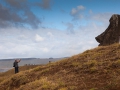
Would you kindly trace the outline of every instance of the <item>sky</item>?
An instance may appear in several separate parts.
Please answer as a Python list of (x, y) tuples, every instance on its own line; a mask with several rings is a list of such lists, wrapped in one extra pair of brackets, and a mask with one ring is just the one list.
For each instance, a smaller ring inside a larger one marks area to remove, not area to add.
[(85, 50), (92, 49), (98, 47), (99, 43), (95, 40), (95, 37), (105, 31), (109, 24), (109, 20), (112, 15), (114, 14), (118, 14), (120, 13), (119, 6), (120, 0), (0, 0), (0, 59), (21, 58), (47, 58), (54, 57), (52, 58), (68, 57), (84, 52)]

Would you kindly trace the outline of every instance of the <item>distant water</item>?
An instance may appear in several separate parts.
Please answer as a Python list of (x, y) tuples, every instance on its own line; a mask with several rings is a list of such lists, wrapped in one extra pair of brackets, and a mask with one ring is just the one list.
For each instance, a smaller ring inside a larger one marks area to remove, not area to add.
[[(21, 63), (20, 61), (19, 66), (23, 66), (27, 64), (28, 65), (32, 65), (45, 64), (49, 63), (49, 61), (53, 62), (59, 60), (64, 59), (62, 58), (55, 58), (47, 59), (33, 58), (34, 59), (31, 58), (29, 59), (21, 59)], [(7, 59), (3, 60), (0, 60), (0, 72), (4, 72), (8, 70), (13, 68), (13, 65), (14, 59)]]
[(2, 68), (4, 69), (0, 69), (0, 72), (5, 72), (13, 68)]

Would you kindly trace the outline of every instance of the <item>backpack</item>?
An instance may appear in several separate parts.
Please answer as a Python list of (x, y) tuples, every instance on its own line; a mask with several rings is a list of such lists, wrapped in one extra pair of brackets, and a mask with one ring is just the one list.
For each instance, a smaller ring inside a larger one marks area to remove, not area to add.
[(13, 67), (15, 67), (15, 61), (13, 64)]

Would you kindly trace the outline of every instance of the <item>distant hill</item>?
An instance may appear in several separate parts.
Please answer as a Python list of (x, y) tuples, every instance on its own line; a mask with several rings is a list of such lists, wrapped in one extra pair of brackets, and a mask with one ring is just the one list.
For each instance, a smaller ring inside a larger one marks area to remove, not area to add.
[(120, 44), (112, 44), (114, 45), (106, 46), (100, 46), (96, 48), (90, 50), (86, 50), (86, 51), (80, 54), (54, 62), (49, 63), (45, 65), (41, 65), (34, 67), (30, 69), (25, 69), (25, 66), (23, 70), (22, 70), (17, 74), (13, 74), (14, 70), (13, 69), (11, 70), (0, 74), (0, 90), (120, 90)]

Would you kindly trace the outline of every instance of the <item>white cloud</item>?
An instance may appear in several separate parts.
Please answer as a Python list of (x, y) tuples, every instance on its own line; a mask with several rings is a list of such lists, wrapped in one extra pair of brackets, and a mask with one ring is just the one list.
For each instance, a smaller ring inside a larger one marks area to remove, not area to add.
[(49, 37), (53, 37), (53, 34), (51, 32), (47, 32), (47, 34)]
[(46, 48), (42, 48), (43, 52), (47, 52), (45, 53), (49, 52), (49, 49), (45, 47)]
[(35, 36), (35, 41), (39, 42), (44, 40), (44, 38), (37, 34)]
[(18, 39), (23, 40), (29, 38), (23, 34), (21, 35), (20, 36), (19, 34)]

